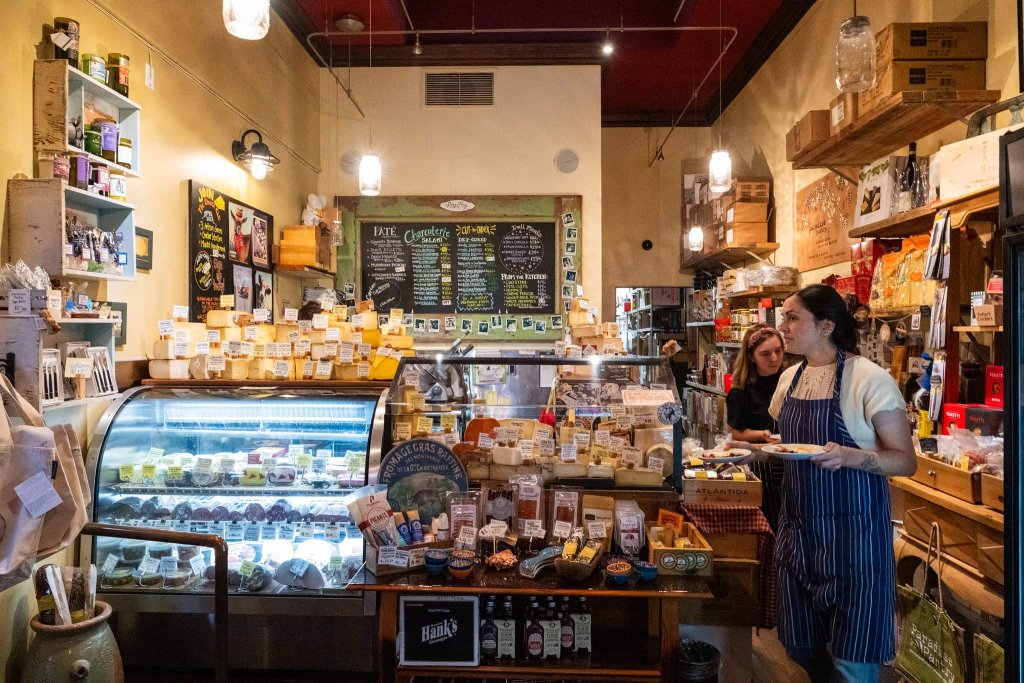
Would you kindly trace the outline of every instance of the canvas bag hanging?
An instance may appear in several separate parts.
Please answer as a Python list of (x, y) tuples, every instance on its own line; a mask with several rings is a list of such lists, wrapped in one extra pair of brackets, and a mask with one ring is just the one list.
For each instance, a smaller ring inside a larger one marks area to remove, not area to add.
[[(941, 529), (937, 523), (932, 523), (925, 565), (925, 583), (920, 593), (912, 587), (897, 586), (902, 625), (901, 638), (894, 665), (899, 673), (914, 683), (964, 683), (966, 676), (963, 629), (952, 620), (944, 609), (942, 573), (944, 563), (941, 550)], [(925, 593), (933, 549), (937, 558), (938, 574), (937, 586), (938, 604), (929, 599)]]
[(56, 456), (54, 434), (49, 428), (32, 425), (12, 425), (4, 404), (0, 401), (0, 591), (30, 577), (44, 523), (45, 517), (32, 518), (14, 487), (41, 473), (49, 479)]
[(1003, 683), (1005, 678), (1004, 668), (1005, 664), (1005, 654), (1003, 649), (995, 642), (981, 634), (976, 634), (974, 640), (974, 650), (975, 672), (974, 683)]
[[(77, 536), (87, 520), (84, 499), (83, 486), (88, 490), (88, 482), (80, 479), (71, 443), (64, 428), (47, 428), (40, 414), (14, 388), (6, 376), (0, 375), (0, 392), (14, 415), (21, 417), (25, 424), (50, 431), (56, 451), (57, 468), (51, 483), (63, 502), (45, 514), (37, 550), (37, 554), (49, 554), (68, 546)], [(84, 463), (82, 469), (84, 475)]]

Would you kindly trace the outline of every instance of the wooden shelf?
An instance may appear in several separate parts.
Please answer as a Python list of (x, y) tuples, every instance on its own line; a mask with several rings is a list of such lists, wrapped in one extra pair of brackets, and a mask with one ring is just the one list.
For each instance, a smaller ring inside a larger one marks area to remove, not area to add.
[(72, 208), (88, 208), (100, 211), (120, 210), (125, 211), (132, 211), (137, 208), (133, 205), (93, 193), (85, 191), (73, 186), (65, 186), (65, 203)]
[(990, 212), (994, 220), (999, 203), (998, 188), (991, 188), (973, 194), (949, 200), (936, 202), (924, 207), (912, 210), (872, 224), (851, 230), (848, 235), (852, 238), (868, 238), (901, 237), (927, 233), (931, 231), (935, 215), (941, 210), (949, 208), (952, 229), (962, 228), (966, 222), (982, 212)]
[(955, 326), (952, 328), (954, 332), (973, 333), (999, 333), (1003, 332), (1003, 326)]
[(801, 154), (793, 162), (793, 169), (825, 168), (848, 166), (863, 166), (968, 116), (979, 109), (1000, 100), (1000, 92), (991, 90), (956, 91), (951, 90), (930, 90), (895, 93), (858, 119), (844, 132)]
[(274, 272), (279, 275), (301, 279), (315, 280), (322, 279), (335, 279), (336, 273), (323, 269), (312, 266), (290, 266), (278, 265), (274, 267)]
[(128, 281), (136, 281), (135, 277), (94, 272), (65, 269), (62, 273), (53, 275), (54, 279), (67, 280), (83, 279), (88, 280)]
[(721, 396), (726, 396), (726, 392), (720, 389), (694, 383), (687, 382), (686, 386), (694, 389), (710, 393)]
[(870, 314), (870, 318), (888, 318), (912, 316), (914, 314), (919, 313), (923, 316), (930, 316), (930, 307), (926, 306), (914, 306), (912, 307), (906, 307), (891, 309), (886, 309), (872, 310)]
[(102, 325), (113, 325), (120, 321), (118, 321), (112, 318), (62, 318), (57, 319), (57, 323), (61, 325), (101, 324)]
[(90, 162), (93, 166), (98, 165), (106, 166), (108, 168), (121, 173), (128, 177), (135, 178), (140, 178), (141, 176), (139, 172), (116, 163), (95, 154), (89, 153), (84, 150), (68, 144), (66, 146), (69, 153), (88, 156)]
[(908, 477), (891, 477), (889, 481), (891, 486), (912, 494), (932, 503), (993, 529), (1001, 533), (1004, 529), (1004, 514), (980, 504), (972, 504), (916, 481)]
[(797, 291), (798, 288), (794, 286), (765, 286), (739, 292), (719, 294), (719, 298), (727, 299), (736, 298), (745, 298), (768, 297), (787, 296)]
[(92, 95), (97, 96), (117, 106), (118, 109), (137, 111), (141, 110), (141, 105), (110, 88), (105, 83), (101, 83), (84, 72), (68, 64), (68, 79), (70, 84), (77, 84), (86, 92)]
[(778, 249), (780, 245), (776, 243), (739, 243), (730, 245), (726, 248), (712, 252), (699, 254), (683, 265), (682, 270), (697, 269), (703, 267), (719, 268), (721, 264), (734, 265), (753, 259), (768, 256)]

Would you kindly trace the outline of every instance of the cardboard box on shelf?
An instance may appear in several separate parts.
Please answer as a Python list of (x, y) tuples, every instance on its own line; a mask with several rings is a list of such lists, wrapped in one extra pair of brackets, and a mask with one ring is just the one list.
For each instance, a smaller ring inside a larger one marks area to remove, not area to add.
[(898, 60), (982, 60), (988, 57), (987, 22), (934, 22), (930, 23), (892, 23), (880, 30), (876, 36), (876, 62)]
[(999, 326), (1003, 324), (1003, 308), (1002, 304), (991, 304), (987, 303), (979, 305), (973, 307), (974, 316), (978, 326)]
[(941, 170), (941, 177), (931, 183), (939, 186), (940, 197), (944, 200), (953, 199), (984, 190), (998, 187), (999, 179), (999, 138), (1006, 133), (1021, 128), (1019, 124), (943, 145), (933, 157), (937, 165)]
[(980, 436), (997, 436), (1003, 421), (1003, 410), (986, 406), (979, 406), (969, 406), (966, 410), (966, 429)]
[(985, 404), (990, 407), (1002, 409), (1004, 406), (1003, 394), (1004, 380), (1004, 366), (988, 365), (986, 369), (985, 398)]
[(834, 287), (838, 293), (844, 296), (848, 294), (852, 294), (856, 296), (860, 303), (867, 305), (870, 301), (871, 283), (872, 279), (870, 275), (853, 275), (848, 277), (836, 278)]
[(842, 93), (830, 103), (829, 111), (830, 113), (830, 135), (835, 136), (851, 126), (857, 117), (858, 103), (858, 98), (856, 93)]
[(741, 223), (737, 222), (726, 225), (724, 241), (726, 244), (745, 243), (763, 243), (768, 241), (768, 225), (764, 222), (745, 222)]
[(898, 238), (870, 238), (851, 245), (851, 275), (873, 275), (876, 263), (884, 254), (901, 251), (902, 246), (902, 240)]
[(725, 224), (730, 225), (736, 223), (759, 223), (766, 222), (768, 217), (768, 204), (765, 202), (736, 202), (727, 208), (725, 215)]
[(966, 422), (967, 408), (976, 405), (974, 404), (946, 403), (943, 407), (943, 416), (941, 428), (941, 434), (946, 435), (950, 435), (950, 429), (954, 427), (962, 429), (966, 429)]
[(986, 62), (982, 60), (956, 60), (926, 61), (916, 60), (914, 61), (893, 61), (879, 62), (877, 66), (877, 79), (874, 87), (859, 93), (858, 115), (863, 116), (877, 106), (883, 100), (898, 92), (930, 90), (984, 90), (986, 86)]
[(767, 179), (745, 178), (736, 178), (733, 185), (735, 198), (736, 202), (769, 202), (770, 198), (770, 193), (771, 181)]
[(879, 159), (862, 167), (858, 174), (857, 201), (855, 208), (854, 227), (859, 228), (889, 218), (892, 213), (892, 208), (896, 200), (899, 174), (906, 164), (906, 157), (891, 155)]
[(830, 115), (829, 110), (812, 110), (805, 115), (790, 131), (787, 135), (787, 161), (793, 161), (797, 156), (818, 146), (830, 137)]

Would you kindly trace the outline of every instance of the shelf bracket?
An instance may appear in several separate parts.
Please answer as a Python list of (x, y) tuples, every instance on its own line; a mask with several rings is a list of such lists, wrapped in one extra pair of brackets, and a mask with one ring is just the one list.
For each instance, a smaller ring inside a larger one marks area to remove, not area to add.
[(954, 108), (942, 103), (934, 102), (933, 104), (944, 111), (954, 119), (966, 125), (970, 126), (970, 120)]
[(839, 167), (828, 165), (830, 166), (826, 166), (827, 169), (845, 179), (855, 185), (859, 185), (859, 180), (855, 178), (850, 175), (843, 169)]

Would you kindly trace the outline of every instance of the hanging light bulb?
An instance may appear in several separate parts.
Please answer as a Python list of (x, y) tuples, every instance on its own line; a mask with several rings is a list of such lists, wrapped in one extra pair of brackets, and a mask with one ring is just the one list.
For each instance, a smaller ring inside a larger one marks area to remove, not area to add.
[(699, 226), (693, 226), (688, 230), (687, 238), (688, 250), (695, 252), (699, 252), (703, 250), (704, 240), (703, 229)]
[(258, 40), (264, 38), (268, 33), (270, 17), (269, 0), (223, 0), (222, 11), (223, 21), (228, 32), (232, 35), (242, 39), (251, 40)]
[(424, 52), (420, 41), (420, 35), (418, 32), (416, 33), (415, 44), (413, 50), (413, 55), (420, 55)]
[(602, 54), (606, 56), (612, 55), (614, 51), (614, 44), (610, 40), (610, 31), (606, 31), (606, 38), (602, 46)]
[(854, 0), (854, 15), (841, 24), (835, 55), (835, 81), (839, 91), (852, 93), (864, 91), (874, 86), (876, 79), (876, 64), (875, 37), (868, 18), (857, 14), (856, 0)]
[(262, 159), (253, 158), (249, 171), (255, 180), (264, 180), (269, 169), (268, 164)]
[(382, 168), (380, 158), (373, 154), (367, 154), (362, 157), (359, 166), (359, 177), (360, 193), (365, 196), (376, 196), (380, 194), (381, 190), (381, 184)]
[(716, 193), (723, 193), (729, 190), (732, 184), (732, 168), (730, 154), (726, 151), (720, 150), (714, 152), (711, 157), (709, 164), (709, 191)]

